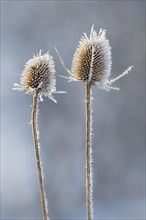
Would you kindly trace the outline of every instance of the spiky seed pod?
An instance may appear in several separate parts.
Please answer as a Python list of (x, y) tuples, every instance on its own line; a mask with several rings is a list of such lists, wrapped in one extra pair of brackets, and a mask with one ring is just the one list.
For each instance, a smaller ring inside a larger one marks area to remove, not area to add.
[(39, 97), (46, 96), (54, 100), (51, 94), (56, 92), (56, 85), (55, 72), (55, 68), (54, 64), (53, 57), (48, 53), (41, 55), (41, 51), (40, 50), (39, 54), (33, 56), (33, 58), (29, 60), (26, 64), (21, 76), (20, 85), (18, 84), (14, 84), (15, 88), (13, 89), (21, 91), (26, 90), (26, 93), (33, 94), (35, 93), (33, 92), (38, 92)]
[(91, 85), (91, 86), (96, 85), (100, 88), (104, 89), (108, 91), (111, 89), (119, 90), (119, 88), (113, 87), (112, 88), (111, 84), (116, 81), (120, 78), (128, 74), (131, 70), (133, 66), (130, 67), (117, 77), (113, 79), (110, 79), (111, 69), (112, 63), (111, 48), (108, 40), (106, 37), (106, 31), (102, 29), (100, 29), (98, 36), (95, 30), (94, 31), (94, 26), (92, 26), (90, 36), (88, 37), (85, 32), (84, 35), (79, 42), (78, 46), (73, 57), (71, 71), (67, 69), (63, 61), (56, 48), (55, 48), (57, 53), (61, 60), (62, 64), (69, 75), (69, 81), (78, 81), (85, 82)]
[(112, 65), (111, 58), (111, 49), (109, 45), (109, 41), (106, 39), (105, 34), (105, 30), (101, 29), (99, 34), (97, 37), (97, 34), (93, 28), (92, 26), (90, 37), (88, 38), (86, 34), (82, 37), (77, 48), (73, 58), (71, 72), (74, 73), (75, 78), (84, 82), (88, 82), (94, 85), (98, 82), (102, 82), (107, 77), (109, 77), (111, 69), (111, 63)]

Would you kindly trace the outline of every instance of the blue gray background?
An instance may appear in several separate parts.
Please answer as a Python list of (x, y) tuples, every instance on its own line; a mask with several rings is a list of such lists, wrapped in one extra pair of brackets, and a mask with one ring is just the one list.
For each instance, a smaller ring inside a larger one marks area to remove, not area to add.
[(1, 219), (37, 219), (41, 220), (40, 195), (39, 197), (38, 182), (30, 123), (32, 97), (12, 90), (13, 83), (19, 83), (20, 75), (23, 70), (25, 62), (42, 49), (44, 53), (49, 51), (54, 58), (56, 67), (57, 89), (68, 91), (65, 95), (55, 95), (58, 105), (46, 98), (39, 105), (39, 122), (41, 153), (45, 176), (45, 187), (48, 200), (50, 219), (86, 219), (85, 202), (85, 129), (84, 96), (84, 85), (76, 82), (69, 83), (57, 75), (66, 75), (66, 74), (54, 49), (56, 45), (68, 68), (70, 68), (73, 55), (79, 40), (83, 33), (90, 33), (91, 25), (94, 24), (97, 33), (101, 27), (107, 30), (107, 38), (111, 41), (113, 62), (112, 78), (121, 73), (129, 66), (134, 65), (133, 71), (115, 84), (121, 88), (120, 92), (113, 91), (107, 92), (94, 87), (93, 92), (94, 99), (93, 106), (93, 137), (94, 199), (95, 219), (144, 219), (145, 187), (145, 162), (144, 121), (145, 89), (145, 1), (1, 1), (1, 129)]

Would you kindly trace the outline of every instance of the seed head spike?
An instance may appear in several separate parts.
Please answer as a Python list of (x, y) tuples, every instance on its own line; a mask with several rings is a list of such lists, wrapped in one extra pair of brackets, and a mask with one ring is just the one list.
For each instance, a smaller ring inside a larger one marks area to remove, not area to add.
[(105, 30), (101, 28), (98, 35), (97, 34), (94, 28), (94, 25), (92, 25), (90, 35), (89, 37), (84, 33), (80, 40), (73, 57), (71, 70), (67, 69), (65, 65), (56, 48), (55, 49), (60, 59), (63, 66), (69, 75), (70, 82), (71, 81), (78, 81), (85, 82), (93, 86), (94, 85), (98, 86), (98, 87), (106, 90), (109, 91), (110, 89), (119, 90), (119, 88), (113, 87), (111, 86), (113, 82), (114, 82), (126, 75), (131, 71), (132, 67), (130, 67), (117, 77), (113, 79), (110, 79), (112, 62), (111, 48), (109, 42), (109, 41), (106, 37), (106, 30)]
[(55, 71), (55, 67), (54, 63), (53, 58), (47, 51), (47, 53), (42, 55), (42, 51), (40, 49), (39, 53), (36, 54), (38, 55), (33, 55), (33, 58), (28, 61), (25, 65), (25, 68), (22, 73), (21, 77), (20, 84), (16, 84), (15, 82), (13, 90), (17, 90), (21, 91), (25, 90), (27, 94), (28, 93), (33, 95), (36, 91), (40, 97), (45, 96), (49, 97), (51, 99), (56, 102), (52, 94), (55, 93), (56, 93), (56, 84)]

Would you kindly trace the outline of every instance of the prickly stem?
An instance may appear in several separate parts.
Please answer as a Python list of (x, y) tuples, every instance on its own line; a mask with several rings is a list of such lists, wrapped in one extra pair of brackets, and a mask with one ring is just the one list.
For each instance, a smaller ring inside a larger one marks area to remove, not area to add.
[(32, 130), (34, 143), (34, 147), (36, 159), (37, 170), (39, 179), (39, 186), (40, 190), (41, 202), (42, 208), (43, 220), (48, 220), (47, 213), (46, 201), (44, 188), (43, 177), (41, 165), (41, 162), (39, 148), (38, 142), (37, 125), (37, 114), (38, 98), (38, 94), (37, 92), (33, 95), (33, 99), (32, 114)]

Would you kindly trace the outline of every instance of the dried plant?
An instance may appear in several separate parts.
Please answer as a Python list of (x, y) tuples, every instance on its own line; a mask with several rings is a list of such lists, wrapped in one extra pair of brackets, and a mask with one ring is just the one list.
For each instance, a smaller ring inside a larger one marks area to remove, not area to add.
[(40, 52), (26, 63), (25, 68), (22, 74), (20, 84), (14, 84), (14, 86), (13, 90), (24, 91), (25, 89), (26, 93), (33, 95), (33, 99), (32, 112), (31, 118), (32, 132), (33, 133), (34, 147), (36, 159), (37, 169), (38, 174), (40, 191), (42, 210), (43, 220), (49, 220), (48, 216), (47, 201), (45, 194), (43, 178), (43, 172), (41, 164), (40, 151), (40, 147), (38, 141), (38, 132), (39, 134), (37, 127), (37, 113), (39, 98), (41, 101), (43, 96), (46, 96), (56, 102), (52, 94), (55, 93), (65, 93), (63, 92), (56, 92), (55, 68), (53, 58), (47, 53), (43, 55), (41, 55), (41, 50)]
[(87, 216), (88, 220), (91, 220), (93, 215), (93, 201), (92, 197), (93, 187), (93, 180), (92, 159), (91, 137), (92, 133), (92, 115), (91, 104), (92, 96), (91, 98), (92, 90), (92, 86), (97, 86), (102, 89), (104, 89), (108, 91), (112, 89), (119, 90), (119, 88), (113, 87), (110, 85), (130, 72), (133, 66), (130, 67), (117, 77), (113, 79), (110, 79), (112, 61), (111, 60), (111, 48), (105, 34), (107, 31), (100, 29), (98, 36), (92, 25), (90, 36), (89, 38), (86, 34), (82, 37), (76, 50), (73, 58), (71, 70), (67, 69), (63, 61), (56, 48), (55, 49), (61, 61), (63, 66), (69, 75), (69, 77), (62, 77), (66, 78), (70, 81), (80, 81), (85, 83), (85, 101), (86, 123), (86, 154), (85, 152), (86, 160), (86, 198)]

